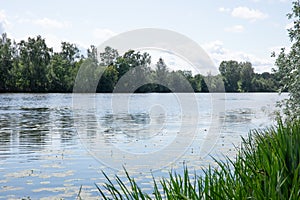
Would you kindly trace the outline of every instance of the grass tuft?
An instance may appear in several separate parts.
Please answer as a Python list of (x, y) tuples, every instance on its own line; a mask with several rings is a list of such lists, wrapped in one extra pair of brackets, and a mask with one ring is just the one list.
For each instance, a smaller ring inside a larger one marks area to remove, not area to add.
[(300, 120), (284, 124), (280, 120), (277, 126), (264, 130), (255, 130), (249, 133), (248, 138), (242, 138), (242, 144), (234, 160), (228, 158), (224, 161), (214, 160), (218, 163), (216, 168), (210, 167), (204, 170), (204, 176), (198, 176), (195, 171), (193, 175), (189, 175), (188, 169), (186, 166), (182, 175), (175, 172), (170, 172), (168, 178), (164, 178), (157, 182), (153, 176), (153, 190), (152, 194), (145, 193), (128, 173), (124, 168), (129, 184), (126, 185), (117, 175), (115, 184), (103, 173), (108, 182), (101, 188), (96, 185), (103, 199), (137, 200), (138, 199), (155, 199), (159, 200), (166, 199), (179, 199), (183, 200), (204, 199), (272, 199), (299, 199), (300, 193), (300, 183), (299, 179), (300, 175)]

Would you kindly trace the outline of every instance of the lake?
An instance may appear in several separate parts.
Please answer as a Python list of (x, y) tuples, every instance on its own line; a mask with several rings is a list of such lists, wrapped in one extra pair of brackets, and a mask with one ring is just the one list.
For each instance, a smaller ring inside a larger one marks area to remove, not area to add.
[(150, 191), (151, 173), (159, 177), (167, 176), (169, 169), (181, 171), (184, 164), (202, 174), (200, 170), (210, 165), (215, 165), (211, 156), (221, 160), (226, 156), (233, 158), (241, 141), (241, 136), (246, 137), (250, 129), (263, 129), (274, 124), (274, 116), (276, 101), (285, 98), (287, 94), (279, 96), (275, 93), (234, 93), (166, 94), (149, 93), (147, 94), (0, 94), (0, 199), (18, 199), (29, 196), (33, 199), (75, 199), (82, 184), (82, 198), (97, 199), (98, 195), (94, 182), (101, 186), (104, 182), (103, 171), (111, 177), (117, 174), (124, 178), (123, 166), (127, 169), (136, 179), (146, 191)]

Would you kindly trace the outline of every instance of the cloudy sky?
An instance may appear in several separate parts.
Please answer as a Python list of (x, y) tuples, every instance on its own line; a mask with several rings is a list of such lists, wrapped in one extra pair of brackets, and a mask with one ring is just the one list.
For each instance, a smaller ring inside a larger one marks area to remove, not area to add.
[(87, 48), (92, 44), (97, 46), (107, 39), (123, 32), (141, 28), (161, 28), (174, 31), (184, 35), (198, 43), (208, 54), (217, 65), (223, 60), (233, 59), (240, 61), (251, 61), (256, 72), (271, 71), (274, 61), (270, 56), (272, 51), (289, 46), (289, 41), (286, 29), (292, 24), (285, 15), (291, 11), (292, 0), (216, 0), (208, 1), (196, 0), (192, 1), (163, 0), (139, 0), (117, 1), (113, 0), (99, 1), (84, 0), (80, 1), (74, 1), (48, 0), (42, 1), (26, 0), (22, 1), (12, 0), (0, 0), (0, 33), (7, 32), (9, 37), (18, 40), (25, 39), (30, 36), (42, 35), (46, 40), (47, 44), (55, 49), (59, 50), (61, 40), (75, 43), (82, 48)]

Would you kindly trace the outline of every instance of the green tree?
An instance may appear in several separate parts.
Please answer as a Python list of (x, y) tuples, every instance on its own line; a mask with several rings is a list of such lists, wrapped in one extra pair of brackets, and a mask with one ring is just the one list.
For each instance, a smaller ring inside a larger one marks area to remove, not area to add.
[(19, 57), (18, 65), (14, 71), (17, 75), (16, 79), (16, 83), (20, 88), (23, 91), (38, 92), (45, 91), (48, 85), (47, 72), (47, 67), (51, 59), (52, 49), (47, 47), (45, 41), (40, 35), (35, 38), (31, 38), (29, 37), (27, 41), (22, 40), (18, 45)]
[(101, 70), (105, 70), (104, 71), (99, 81), (97, 89), (97, 92), (105, 92), (105, 93), (109, 92), (113, 92), (113, 91), (118, 79), (118, 72), (115, 67), (116, 66), (111, 65)]
[(88, 50), (87, 48), (87, 57), (91, 59), (98, 64), (98, 52), (97, 48), (93, 45), (92, 44)]
[(205, 82), (204, 89), (201, 90), (204, 92), (225, 92), (224, 79), (222, 75), (220, 74), (214, 76), (210, 73), (212, 72), (208, 72), (207, 76), (204, 77)]
[(261, 74), (255, 73), (251, 82), (252, 91), (257, 92), (274, 92), (278, 91), (279, 85), (276, 74), (271, 73), (267, 72), (265, 72)]
[(140, 52), (136, 52), (133, 50), (129, 50), (122, 56), (117, 58), (115, 65), (116, 65), (116, 67), (117, 71), (118, 69), (119, 79), (126, 73), (131, 69), (132, 69), (139, 66), (146, 66), (150, 64), (151, 62), (151, 56), (147, 53), (145, 53), (141, 54)]
[(179, 70), (180, 71), (172, 71), (169, 76), (169, 89), (173, 92), (177, 92), (182, 93), (186, 92), (188, 93), (193, 92), (193, 89), (190, 83), (186, 77), (185, 75), (184, 77), (184, 72)]
[(56, 92), (68, 92), (72, 91), (72, 89), (77, 71), (77, 67), (76, 63), (77, 63), (80, 56), (79, 55), (79, 50), (76, 46), (75, 44), (71, 44), (67, 42), (62, 42), (61, 45), (61, 52), (57, 53), (54, 53), (54, 54), (48, 67), (49, 90), (49, 91)]
[(193, 79), (194, 79), (194, 83), (193, 81), (192, 86), (195, 92), (208, 92), (208, 88), (204, 78), (201, 74), (196, 74)]
[(77, 45), (72, 43), (66, 42), (62, 42), (61, 45), (61, 50), (60, 54), (61, 54), (63, 58), (67, 60), (72, 64), (78, 59), (80, 58), (80, 52), (77, 46), (75, 46)]
[(249, 62), (243, 62), (241, 63), (240, 64), (240, 79), (239, 90), (243, 92), (248, 92), (252, 91), (252, 80), (254, 76), (254, 68), (253, 68), (251, 63)]
[[(151, 57), (148, 53), (144, 53), (136, 52), (133, 50), (128, 50), (124, 55), (117, 58), (117, 60), (115, 64), (116, 69), (118, 72), (118, 86), (117, 91), (120, 92), (125, 92), (132, 91), (134, 88), (137, 89), (136, 87), (140, 87), (143, 83), (149, 82), (151, 77), (151, 71), (149, 66), (151, 62)], [(144, 87), (138, 90), (138, 92), (144, 91), (147, 89)]]
[(167, 89), (168, 85), (169, 72), (167, 66), (162, 58), (159, 58), (159, 59), (155, 66), (155, 73), (154, 78), (156, 83), (158, 83), (158, 85), (156, 85), (156, 87), (155, 91), (158, 92), (169, 92), (168, 87)]
[(77, 74), (76, 79), (73, 90), (73, 92), (88, 93), (94, 93), (96, 92), (100, 76), (101, 73), (104, 67), (99, 67), (96, 62), (92, 59), (90, 58), (88, 58), (86, 59), (80, 63), (80, 67)]
[[(290, 52), (286, 52), (283, 47), (277, 58), (275, 63), (278, 68), (276, 71), (277, 72), (282, 84), (281, 91), (288, 90), (289, 94), (289, 98), (283, 102), (285, 115), (286, 114), (289, 120), (300, 118), (300, 61), (299, 63), (300, 50), (300, 4), (299, 0), (293, 2), (292, 13), (288, 14), (288, 18), (294, 21), (293, 27), (288, 30), (290, 40), (292, 44)], [(275, 56), (275, 54), (272, 55)]]
[[(119, 54), (117, 50), (112, 48), (112, 47), (107, 46), (107, 48), (106, 46), (104, 52), (100, 53), (100, 55), (101, 65), (106, 66), (112, 65), (116, 62), (118, 57), (119, 57)], [(93, 52), (94, 48), (92, 48), (91, 52)]]
[(238, 62), (236, 61), (231, 60), (229, 61), (222, 61), (220, 65), (219, 70), (221, 74), (223, 77), (225, 88), (226, 92), (237, 92), (238, 90), (238, 82), (240, 79), (240, 66)]
[(11, 77), (12, 79), (10, 72), (12, 69), (13, 68), (14, 56), (16, 52), (16, 49), (13, 47), (11, 39), (8, 38), (6, 33), (3, 33), (1, 38), (0, 39), (0, 92), (4, 92), (8, 90), (10, 85)]

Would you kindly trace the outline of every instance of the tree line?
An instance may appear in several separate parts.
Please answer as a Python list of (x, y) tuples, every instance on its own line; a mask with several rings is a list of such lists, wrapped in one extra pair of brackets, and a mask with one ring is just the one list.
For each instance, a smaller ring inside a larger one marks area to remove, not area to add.
[(223, 61), (219, 67), (220, 74), (214, 75), (209, 73), (205, 75), (197, 74), (193, 75), (191, 71), (183, 70), (171, 71), (161, 57), (151, 68), (151, 56), (147, 53), (142, 53), (138, 51), (129, 50), (122, 55), (119, 55), (118, 51), (110, 47), (106, 47), (104, 51), (99, 53), (96, 47), (92, 45), (87, 51), (87, 55), (83, 56), (76, 45), (68, 42), (61, 42), (61, 51), (55, 52), (46, 44), (45, 39), (40, 36), (34, 37), (30, 37), (17, 43), (11, 39), (4, 32), (0, 39), (0, 92), (72, 92), (75, 81), (79, 86), (79, 91), (86, 92), (172, 92), (271, 92), (276, 92), (280, 87), (280, 76), (275, 73), (264, 72), (260, 74), (254, 72), (251, 62)]

